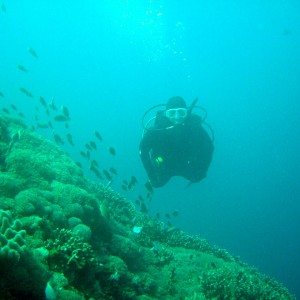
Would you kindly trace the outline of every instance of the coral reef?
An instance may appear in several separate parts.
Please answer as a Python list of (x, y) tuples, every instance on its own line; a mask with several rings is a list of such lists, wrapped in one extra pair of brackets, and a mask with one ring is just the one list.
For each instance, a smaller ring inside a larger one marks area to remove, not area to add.
[(0, 210), (0, 256), (5, 257), (12, 260), (19, 261), (20, 257), (24, 252), (25, 244), (25, 237), (26, 233), (25, 230), (22, 230), (22, 223), (18, 220), (13, 221), (10, 211), (4, 211)]
[(20, 120), (0, 115), (0, 269), (1, 299), (44, 299), (46, 294), (59, 299), (225, 299), (294, 299), (287, 289), (279, 283), (244, 263), (224, 250), (210, 244), (200, 237), (189, 235), (158, 220), (152, 219), (145, 214), (137, 211), (131, 201), (127, 200), (107, 186), (93, 182), (84, 177), (82, 170), (57, 146), (26, 127)]

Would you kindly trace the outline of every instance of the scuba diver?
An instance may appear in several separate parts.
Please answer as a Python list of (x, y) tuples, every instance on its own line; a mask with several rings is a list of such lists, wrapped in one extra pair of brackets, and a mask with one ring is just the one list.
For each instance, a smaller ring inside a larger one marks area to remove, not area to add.
[[(194, 107), (205, 110), (202, 107), (196, 106), (197, 98), (193, 101), (191, 106), (187, 107), (186, 103), (182, 97), (173, 97), (168, 100), (166, 105), (160, 104), (151, 108), (144, 114), (143, 119), (144, 133), (140, 145), (140, 156), (144, 167), (148, 175), (151, 186), (156, 188), (164, 186), (172, 176), (181, 176), (189, 181), (188, 185), (201, 181), (206, 176), (208, 168), (211, 162), (214, 148), (213, 143), (213, 132), (211, 128), (205, 121), (205, 119), (196, 114), (192, 113)], [(153, 109), (160, 106), (165, 106), (165, 110), (161, 110), (156, 113), (156, 116), (149, 120), (145, 126), (144, 122), (145, 116)], [(203, 128), (202, 124), (207, 125), (211, 132), (212, 138)], [(151, 121), (155, 121), (152, 127), (148, 126)]]

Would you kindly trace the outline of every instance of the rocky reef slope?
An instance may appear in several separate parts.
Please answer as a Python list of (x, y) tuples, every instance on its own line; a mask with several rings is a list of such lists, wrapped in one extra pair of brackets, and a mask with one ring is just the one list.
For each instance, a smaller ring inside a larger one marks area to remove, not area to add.
[(92, 182), (85, 178), (81, 169), (57, 146), (26, 127), (20, 120), (5, 116), (0, 117), (0, 299), (186, 299), (295, 299), (282, 285), (232, 256), (224, 250), (211, 245), (199, 237), (189, 235), (137, 211), (131, 201), (122, 197), (108, 187)]

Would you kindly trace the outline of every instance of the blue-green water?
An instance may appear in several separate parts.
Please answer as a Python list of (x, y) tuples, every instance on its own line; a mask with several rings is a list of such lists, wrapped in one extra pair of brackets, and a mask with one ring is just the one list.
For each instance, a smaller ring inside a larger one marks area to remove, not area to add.
[[(185, 190), (186, 182), (180, 178), (173, 178), (168, 185), (155, 191), (153, 199), (148, 205), (152, 216), (159, 212), (163, 215), (177, 209), (180, 216), (170, 219), (173, 224), (188, 232), (199, 234), (214, 244), (225, 248), (284, 284), (299, 297), (300, 293), (298, 282), (300, 266), (300, 192), (299, 179), (300, 79), (300, 5), (298, 1), (187, 1), (178, 4), (173, 1), (106, 1), (2, 1), (0, 14), (1, 44), (0, 74), (1, 108), (8, 108), (10, 112), (16, 114), (10, 105), (14, 104), (26, 117), (25, 121), (32, 125), (49, 120), (39, 100), (42, 95), (49, 103), (53, 96), (57, 106), (66, 105), (72, 118), (69, 131), (73, 135), (75, 147), (65, 144), (64, 148), (74, 159), (86, 163), (78, 152), (93, 138), (95, 128), (104, 136), (103, 148), (92, 155), (106, 167), (112, 166), (118, 168), (119, 176), (111, 186), (133, 200), (144, 191), (143, 184), (147, 178), (139, 158), (138, 147), (142, 132), (141, 117), (146, 110), (153, 105), (166, 102), (169, 97), (180, 94), (190, 104), (195, 97), (199, 97), (199, 103), (209, 111), (208, 121), (215, 131), (215, 153), (207, 178), (202, 182)], [(141, 185), (136, 191), (127, 193), (120, 188), (120, 182), (135, 174)], [(52, 121), (56, 133), (64, 137), (67, 131), (61, 124)], [(116, 157), (108, 156), (105, 149), (112, 145), (117, 151)], [(33, 99), (20, 92), (19, 87), (24, 87), (33, 94)], [(51, 138), (51, 129), (38, 129), (39, 132)], [(37, 52), (37, 59), (27, 49), (32, 48)], [(29, 72), (19, 70), (18, 65), (24, 66)]]

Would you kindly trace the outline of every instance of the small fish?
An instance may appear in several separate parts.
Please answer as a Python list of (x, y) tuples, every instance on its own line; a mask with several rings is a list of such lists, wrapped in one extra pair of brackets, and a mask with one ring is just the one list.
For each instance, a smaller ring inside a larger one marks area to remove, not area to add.
[(77, 161), (78, 162), (75, 162), (78, 167), (82, 169), (82, 164), (81, 163)]
[(0, 96), (4, 98), (4, 94), (1, 92), (0, 91)]
[(62, 138), (57, 134), (53, 134), (54, 139), (57, 144), (62, 145), (64, 144), (64, 142)]
[(107, 170), (103, 169), (105, 170), (102, 171), (107, 180), (112, 181), (112, 178), (110, 174)]
[(46, 108), (47, 108), (47, 104), (45, 99), (41, 96), (39, 98), (41, 104)]
[(138, 196), (140, 197), (138, 197), (140, 201), (144, 201), (143, 197), (140, 195)]
[(52, 109), (53, 111), (57, 111), (58, 110), (55, 104), (54, 103), (54, 97), (52, 97), (51, 101), (48, 105), (48, 107)]
[(19, 64), (18, 66), (17, 64), (18, 69), (23, 72), (27, 73), (28, 71), (24, 66)]
[(179, 213), (178, 210), (174, 210), (172, 213), (173, 216), (176, 217), (177, 217)]
[(171, 217), (169, 213), (166, 213), (165, 216), (166, 218), (170, 219)]
[(74, 146), (73, 139), (72, 135), (69, 133), (67, 135), (67, 141), (68, 141), (70, 145)]
[(123, 180), (123, 183), (126, 185), (128, 185), (128, 181), (127, 180)]
[(90, 160), (90, 151), (87, 150), (86, 153), (87, 159)]
[(95, 131), (95, 135), (96, 137), (99, 141), (103, 141), (102, 137), (98, 131)]
[(70, 111), (66, 108), (68, 107), (62, 106), (61, 105), (61, 110), (64, 116), (68, 119), (70, 119), (69, 112)]
[(85, 144), (85, 147), (90, 151), (92, 151), (93, 150), (90, 145), (91, 144)]
[(97, 168), (99, 168), (99, 165), (96, 160), (92, 160), (91, 162), (91, 166), (92, 165)]
[(39, 128), (44, 129), (49, 128), (49, 124), (47, 123), (37, 123), (37, 128)]
[(9, 145), (8, 152), (10, 152), (13, 146), (16, 142), (20, 140), (21, 136), (21, 130), (16, 131), (18, 132), (13, 133), (10, 137), (11, 140), (10, 141)]
[(27, 49), (28, 51), (33, 57), (38, 58), (38, 56), (36, 52), (33, 48), (30, 47)]
[(84, 157), (85, 158), (87, 158), (87, 154), (83, 151), (80, 151), (80, 155)]
[(3, 3), (1, 6), (1, 10), (5, 13), (7, 12), (6, 7)]
[(96, 168), (94, 168), (96, 167), (92, 164), (91, 163), (89, 168), (99, 179), (104, 180), (104, 178), (101, 174), (99, 170)]
[(144, 202), (142, 204), (141, 202), (141, 207), (140, 211), (143, 213), (147, 213), (148, 211), (148, 209)]
[(90, 143), (91, 147), (95, 150), (97, 150), (97, 146), (95, 142), (94, 141), (90, 141)]
[(109, 170), (112, 174), (117, 175), (118, 174), (116, 169), (112, 167), (110, 167)]
[(67, 119), (64, 115), (56, 115), (55, 117), (54, 115), (54, 120), (60, 122), (67, 122), (68, 121), (68, 117)]
[(13, 110), (17, 111), (18, 110), (14, 104), (11, 104), (10, 106)]
[(150, 181), (148, 180), (144, 185), (146, 189), (149, 193), (147, 194), (152, 194), (153, 192), (153, 188)]
[(32, 98), (33, 96), (29, 91), (22, 87), (20, 87), (19, 90), (27, 96)]
[(130, 181), (134, 186), (137, 182), (137, 180), (135, 176), (131, 176), (131, 181)]
[(111, 155), (114, 156), (116, 155), (116, 152), (114, 148), (112, 147), (108, 147), (108, 150)]
[(124, 185), (121, 185), (121, 188), (126, 191), (128, 190), (126, 185), (122, 184)]
[(45, 111), (48, 117), (49, 115), (50, 117), (50, 112), (48, 108), (47, 107)]
[(53, 126), (51, 122), (51, 121), (48, 121), (49, 128), (52, 128), (53, 130)]
[(23, 113), (19, 112), (18, 115), (22, 118), (24, 118), (25, 117)]
[(7, 114), (9, 114), (10, 113), (8, 109), (7, 108), (3, 108), (2, 111)]

